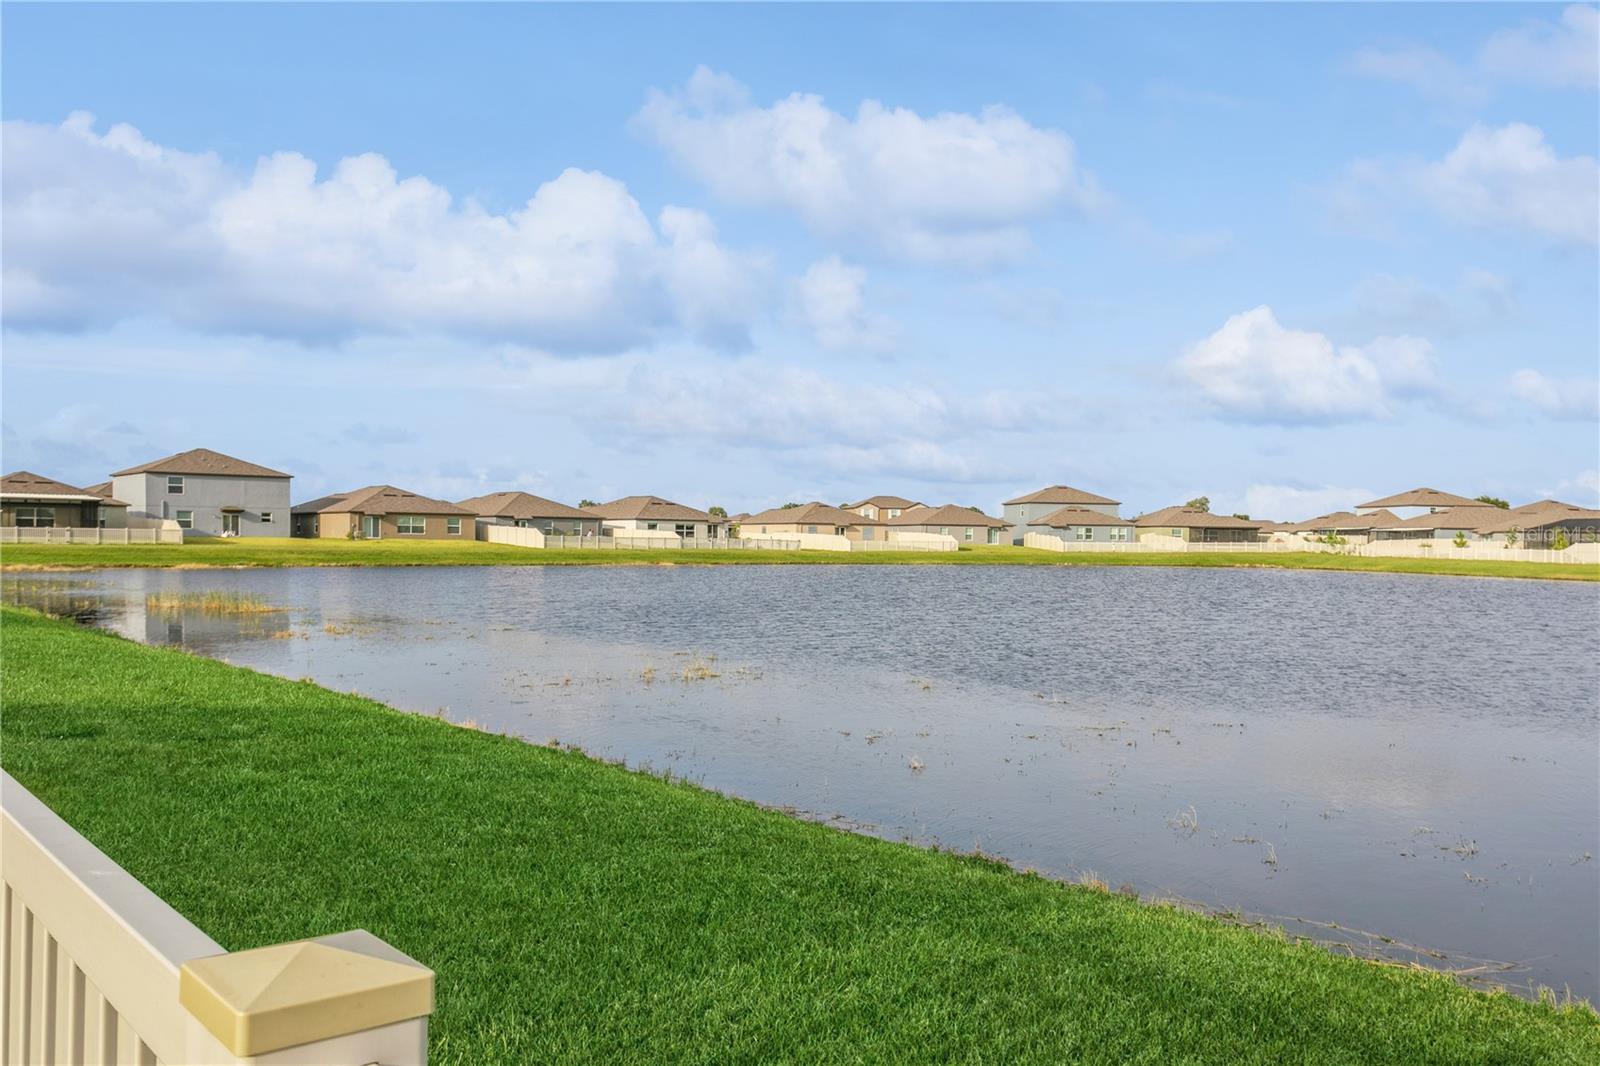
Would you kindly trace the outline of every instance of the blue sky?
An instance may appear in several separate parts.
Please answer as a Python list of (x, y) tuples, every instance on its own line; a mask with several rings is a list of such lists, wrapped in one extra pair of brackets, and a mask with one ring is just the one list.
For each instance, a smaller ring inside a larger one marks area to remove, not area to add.
[(514, 487), (569, 501), (646, 492), (733, 510), (888, 493), (984, 506), (1061, 481), (1119, 498), (1131, 514), (1207, 493), (1219, 509), (1295, 519), (1416, 485), (1526, 499), (1600, 500), (1596, 8), (1584, 5), (1134, 6), (6, 6), (3, 11), (4, 257), (3, 463), (80, 483), (184, 447), (209, 446), (296, 473), (296, 499), (381, 481), (451, 498)]

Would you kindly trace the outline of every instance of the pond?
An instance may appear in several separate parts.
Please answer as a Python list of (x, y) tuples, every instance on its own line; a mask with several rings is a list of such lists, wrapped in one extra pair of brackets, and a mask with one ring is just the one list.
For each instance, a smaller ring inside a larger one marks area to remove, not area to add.
[[(556, 742), (864, 833), (996, 856), (1061, 879), (1096, 878), (1147, 897), (1183, 899), (1393, 958), (1418, 960), (1526, 991), (1537, 983), (1600, 1000), (1600, 842), (1600, 586), (1570, 583), (1236, 569), (681, 566), (127, 571), (7, 577), (5, 600), (49, 608), (143, 641), (180, 644), (209, 656), (545, 743)], [(155, 608), (150, 594), (214, 591), (258, 597), (285, 610), (244, 615)]]

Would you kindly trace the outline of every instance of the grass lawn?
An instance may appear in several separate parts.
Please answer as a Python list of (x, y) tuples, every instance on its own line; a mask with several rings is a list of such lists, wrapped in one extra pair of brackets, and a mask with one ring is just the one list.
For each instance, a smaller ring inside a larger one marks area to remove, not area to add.
[(465, 565), (726, 565), (749, 564), (869, 565), (989, 565), (1255, 567), (1600, 581), (1600, 566), (1436, 559), (1366, 558), (1314, 552), (1271, 554), (1182, 553), (1063, 553), (1013, 546), (968, 546), (956, 552), (859, 552), (669, 549), (535, 549), (473, 541), (358, 541), (279, 538), (209, 538), (178, 545), (6, 545), (0, 552), (0, 568), (10, 570), (121, 567), (249, 567)]
[(363, 926), (437, 970), (432, 1062), (1045, 1062), (1593, 1063), (1600, 1060), (1600, 1019), (1584, 1005), (1562, 1008), (1468, 990), (1443, 975), (1358, 961), (1177, 910), (1016, 873), (994, 863), (841, 833), (687, 786), (387, 708), (371, 701), (81, 629), (19, 609), (0, 614), (0, 752), (5, 768), (121, 864), (231, 950)]

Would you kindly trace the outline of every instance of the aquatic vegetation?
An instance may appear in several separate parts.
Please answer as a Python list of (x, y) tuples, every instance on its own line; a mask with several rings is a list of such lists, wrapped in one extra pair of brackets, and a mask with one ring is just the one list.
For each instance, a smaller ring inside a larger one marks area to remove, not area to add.
[(263, 597), (249, 594), (213, 590), (200, 592), (157, 592), (147, 594), (145, 602), (147, 611), (169, 613), (192, 611), (214, 615), (250, 615), (285, 611), (284, 607), (271, 604)]

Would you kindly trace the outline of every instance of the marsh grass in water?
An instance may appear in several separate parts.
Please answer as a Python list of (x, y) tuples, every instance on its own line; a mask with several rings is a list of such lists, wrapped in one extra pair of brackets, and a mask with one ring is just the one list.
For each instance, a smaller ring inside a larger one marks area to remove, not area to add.
[(258, 615), (285, 611), (283, 607), (271, 604), (263, 597), (248, 594), (213, 590), (197, 592), (158, 592), (146, 594), (146, 609), (153, 612), (170, 613), (192, 611), (210, 615)]

